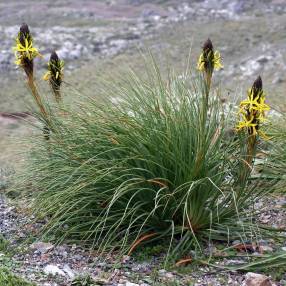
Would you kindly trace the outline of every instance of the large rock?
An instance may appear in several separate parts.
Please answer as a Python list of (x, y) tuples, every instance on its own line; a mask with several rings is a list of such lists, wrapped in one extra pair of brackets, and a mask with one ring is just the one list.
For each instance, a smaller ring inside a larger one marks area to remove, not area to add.
[(272, 284), (270, 280), (267, 276), (255, 273), (250, 272), (246, 274), (245, 286), (274, 286), (276, 285)]

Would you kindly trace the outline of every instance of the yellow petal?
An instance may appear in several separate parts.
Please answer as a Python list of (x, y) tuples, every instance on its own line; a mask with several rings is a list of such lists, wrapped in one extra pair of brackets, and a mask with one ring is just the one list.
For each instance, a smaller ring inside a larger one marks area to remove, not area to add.
[(47, 73), (43, 76), (43, 80), (47, 81), (48, 80), (50, 79), (50, 71), (46, 72)]

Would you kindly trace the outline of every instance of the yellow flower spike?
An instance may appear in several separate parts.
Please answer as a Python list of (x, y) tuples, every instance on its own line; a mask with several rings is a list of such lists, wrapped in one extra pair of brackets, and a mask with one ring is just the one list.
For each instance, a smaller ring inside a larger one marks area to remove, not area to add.
[(60, 86), (61, 83), (63, 79), (64, 61), (60, 60), (56, 52), (55, 51), (51, 53), (50, 60), (48, 63), (48, 70), (46, 74), (44, 75), (43, 79), (46, 80), (53, 80), (53, 82), (59, 86)]
[(33, 39), (30, 33), (28, 25), (24, 23), (24, 24), (21, 25), (20, 30), (16, 39), (16, 45), (13, 49), (15, 54), (16, 61), (15, 59), (15, 64), (23, 68), (26, 73), (29, 77), (33, 75), (33, 59), (37, 57), (41, 57), (40, 53), (38, 51), (34, 46), (33, 48)]
[(60, 102), (61, 98), (60, 91), (60, 87), (63, 80), (64, 74), (63, 75), (64, 65), (64, 61), (60, 60), (56, 52), (54, 50), (51, 55), (48, 64), (48, 70), (44, 76), (43, 78), (44, 80), (48, 80), (53, 91), (57, 102)]
[(212, 43), (210, 39), (208, 39), (205, 43), (203, 47), (203, 50), (200, 56), (199, 57), (197, 65), (197, 69), (201, 71), (212, 73), (214, 69), (217, 70), (218, 70), (224, 67), (223, 66), (221, 62), (221, 57), (219, 52), (217, 51), (214, 52)]
[(242, 116), (242, 121), (239, 122), (236, 129), (239, 131), (243, 129), (247, 129), (250, 135), (261, 135), (262, 139), (267, 137), (262, 131), (258, 130), (261, 123), (266, 121), (265, 116), (265, 111), (270, 110), (270, 106), (265, 103), (265, 95), (262, 88), (262, 81), (260, 75), (253, 84), (252, 88), (248, 91), (246, 100), (241, 101), (240, 106), (240, 110), (239, 108), (238, 114)]

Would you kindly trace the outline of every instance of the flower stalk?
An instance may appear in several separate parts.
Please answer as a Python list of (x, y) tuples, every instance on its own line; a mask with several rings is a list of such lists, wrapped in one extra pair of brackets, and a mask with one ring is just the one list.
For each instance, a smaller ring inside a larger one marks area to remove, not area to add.
[(23, 23), (20, 28), (20, 30), (16, 38), (16, 44), (13, 48), (15, 55), (16, 59), (15, 64), (23, 69), (27, 77), (27, 84), (31, 91), (33, 97), (36, 103), (39, 108), (41, 113), (46, 120), (48, 120), (48, 114), (36, 87), (34, 79), (34, 59), (41, 56), (37, 49), (33, 45), (33, 38), (30, 32), (28, 25), (25, 23)]
[(219, 52), (214, 50), (213, 45), (210, 39), (207, 39), (202, 48), (202, 52), (199, 57), (197, 65), (197, 69), (203, 73), (204, 80), (205, 84), (205, 89), (204, 96), (202, 100), (201, 119), (201, 124), (202, 136), (200, 140), (200, 147), (196, 159), (196, 169), (198, 174), (200, 171), (202, 166), (202, 162), (204, 162), (204, 154), (205, 154), (204, 150), (206, 134), (207, 117), (209, 106), (209, 95), (212, 81), (212, 77), (214, 70), (218, 70), (223, 67), (221, 63), (221, 57)]

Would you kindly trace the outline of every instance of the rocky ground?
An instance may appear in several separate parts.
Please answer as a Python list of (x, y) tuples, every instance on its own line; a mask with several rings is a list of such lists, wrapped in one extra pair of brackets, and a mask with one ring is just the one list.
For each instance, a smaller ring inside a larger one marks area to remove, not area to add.
[[(1, 264), (11, 269), (20, 276), (28, 279), (42, 286), (56, 286), (79, 285), (70, 283), (87, 279), (95, 283), (86, 285), (135, 286), (171, 285), (194, 285), (198, 286), (207, 285), (217, 286), (222, 285), (269, 286), (273, 285), (282, 286), (286, 284), (286, 276), (285, 269), (281, 268), (281, 274), (271, 272), (269, 276), (250, 273), (236, 272), (221, 272), (209, 267), (193, 266), (177, 268), (170, 264), (164, 268), (160, 254), (156, 256), (139, 253), (135, 259), (127, 256), (121, 261), (116, 261), (114, 257), (110, 256), (104, 260), (99, 259), (96, 252), (90, 252), (75, 244), (70, 245), (62, 244), (58, 245), (37, 240), (37, 233), (45, 222), (36, 222), (32, 216), (8, 202), (2, 195), (0, 201), (0, 258)], [(261, 222), (269, 226), (286, 228), (286, 197), (278, 196), (257, 204), (257, 209), (263, 209), (264, 213), (260, 218)], [(261, 240), (259, 250), (254, 250), (254, 255), (260, 255), (260, 253), (273, 253), (277, 251), (286, 251), (286, 240), (278, 245), (272, 239), (267, 240)], [(237, 257), (233, 259), (224, 259), (220, 265), (226, 265), (241, 262), (244, 258)], [(214, 245), (213, 250), (218, 247)]]
[[(149, 36), (162, 27), (189, 20), (205, 23), (219, 19), (230, 20), (237, 20), (248, 16), (252, 13), (267, 15), (275, 14), (282, 15), (286, 12), (286, 5), (284, 1), (246, 1), (240, 0), (224, 1), (214, 1), (210, 0), (204, 1), (134, 1), (130, 0), (96, 1), (87, 0), (80, 4), (76, 1), (50, 1), (46, 0), (38, 2), (26, 0), (27, 1), (13, 1), (0, 3), (2, 12), (0, 16), (1, 25), (0, 30), (1, 43), (0, 64), (0, 70), (6, 72), (13, 69), (13, 53), (11, 53), (11, 47), (19, 29), (20, 22), (28, 22), (36, 40), (36, 44), (47, 59), (51, 50), (56, 50), (61, 58), (70, 63), (67, 67), (72, 69), (86, 60), (92, 59), (96, 56), (113, 56), (123, 51), (135, 42), (140, 42), (145, 36)], [(244, 69), (245, 74), (250, 72)]]
[(156, 54), (171, 58), (170, 64), (175, 67), (180, 63), (184, 63), (191, 45), (195, 61), (198, 55), (200, 47), (207, 37), (210, 37), (223, 56), (225, 68), (220, 74), (220, 80), (228, 83), (227, 87), (232, 91), (249, 86), (248, 80), (254, 78), (257, 74), (261, 74), (274, 99), (281, 95), (286, 85), (285, 75), (286, 67), (285, 32), (286, 22), (285, 17), (286, 5), (285, 1), (277, 0), (266, 1), (258, 0), (249, 1), (241, 0), (225, 0), (215, 1), (211, 0), (181, 1), (170, 0), (160, 1), (117, 0), (103, 1), (86, 0), (82, 2), (62, 0), (53, 1), (45, 0), (35, 2), (31, 0), (21, 1), (0, 1), (0, 35), (1, 39), (0, 56), (1, 85), (0, 98), (0, 111), (23, 111), (23, 98), (27, 98), (27, 92), (23, 88), (22, 77), (17, 73), (13, 62), (14, 56), (11, 49), (21, 23), (25, 21), (29, 24), (35, 39), (35, 44), (45, 58), (36, 62), (40, 77), (52, 50), (56, 50), (62, 59), (66, 60), (66, 80), (93, 97), (92, 91), (96, 86), (96, 80), (100, 73), (110, 73), (110, 66), (113, 72), (126, 63), (133, 67), (139, 66), (143, 63), (137, 48), (148, 47)]

